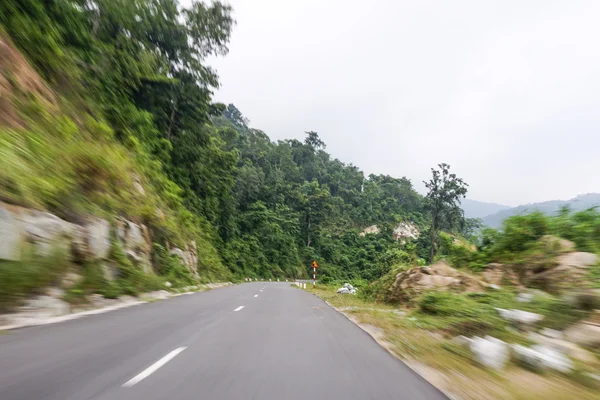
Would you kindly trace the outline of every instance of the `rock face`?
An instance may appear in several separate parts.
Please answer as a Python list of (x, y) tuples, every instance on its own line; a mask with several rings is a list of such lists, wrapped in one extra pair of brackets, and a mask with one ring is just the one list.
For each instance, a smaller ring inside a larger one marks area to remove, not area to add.
[(82, 261), (94, 261), (107, 259), (110, 251), (110, 225), (107, 221), (100, 219), (90, 219), (83, 225), (77, 227), (77, 234), (73, 239), (73, 251), (76, 257)]
[(54, 250), (70, 250), (71, 242), (77, 231), (76, 226), (61, 219), (52, 214), (35, 210), (29, 209), (0, 202), (0, 259), (16, 261), (21, 261), (23, 255), (22, 250), (24, 243), (33, 243), (35, 254), (41, 256), (50, 256)]
[(476, 279), (469, 276), (454, 269), (443, 262), (439, 262), (429, 267), (416, 267), (398, 274), (395, 281), (390, 288), (387, 301), (407, 301), (426, 290), (434, 288), (440, 290), (477, 291), (481, 289), (481, 284)]
[[(0, 202), (0, 260), (21, 261), (23, 256), (22, 251), (25, 244), (31, 244), (35, 255), (44, 257), (51, 255), (53, 251), (58, 250), (64, 251), (73, 255), (76, 261), (83, 262), (103, 261), (109, 257), (111, 244), (110, 239), (110, 224), (106, 220), (91, 218), (80, 224), (75, 224), (65, 221), (50, 213), (29, 209)], [(117, 237), (125, 253), (147, 273), (152, 272), (150, 257), (151, 240), (148, 229), (144, 226), (122, 219), (117, 222)], [(183, 252), (186, 265), (194, 266), (195, 271), (197, 260), (195, 243), (190, 243)], [(103, 262), (103, 268), (107, 269), (105, 276), (110, 279), (115, 277), (115, 267)]]
[(495, 285), (504, 286), (502, 285), (520, 286), (519, 278), (516, 272), (509, 266), (497, 263), (488, 264), (482, 274), (484, 280), (489, 283)]
[(179, 258), (180, 261), (188, 270), (190, 272), (196, 276), (198, 276), (198, 271), (197, 273), (198, 265), (197, 247), (195, 241), (191, 241), (185, 246), (185, 250), (178, 248), (173, 248), (170, 250), (170, 254), (175, 255)]
[(142, 268), (144, 272), (148, 273), (152, 272), (152, 268), (150, 260), (151, 241), (148, 229), (145, 225), (139, 224), (123, 219), (118, 219), (116, 226), (117, 238), (118, 238), (121, 246), (125, 253), (135, 265), (137, 265)]
[(393, 240), (411, 239), (415, 239), (419, 237), (420, 233), (417, 227), (413, 224), (409, 222), (401, 222), (393, 231)]

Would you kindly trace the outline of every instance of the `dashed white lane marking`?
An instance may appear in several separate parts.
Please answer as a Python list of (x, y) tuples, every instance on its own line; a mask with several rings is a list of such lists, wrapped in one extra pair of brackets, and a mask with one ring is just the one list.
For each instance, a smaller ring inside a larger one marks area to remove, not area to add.
[(188, 347), (180, 347), (175, 349), (143, 371), (139, 374), (122, 385), (122, 387), (131, 387), (138, 383), (149, 376), (175, 357), (180, 353)]
[(242, 310), (245, 306), (241, 306), (237, 307), (234, 311), (235, 312)]
[(257, 294), (253, 296), (256, 298), (257, 296), (258, 298), (258, 294)]
[(261, 292), (263, 292), (262, 288), (260, 291)]

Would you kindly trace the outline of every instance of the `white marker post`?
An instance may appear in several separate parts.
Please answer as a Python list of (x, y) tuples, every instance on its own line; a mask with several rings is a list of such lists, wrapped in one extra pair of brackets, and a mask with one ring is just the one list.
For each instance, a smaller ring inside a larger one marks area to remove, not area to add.
[(312, 264), (313, 270), (313, 288), (316, 288), (316, 269), (318, 268), (318, 264), (315, 259)]

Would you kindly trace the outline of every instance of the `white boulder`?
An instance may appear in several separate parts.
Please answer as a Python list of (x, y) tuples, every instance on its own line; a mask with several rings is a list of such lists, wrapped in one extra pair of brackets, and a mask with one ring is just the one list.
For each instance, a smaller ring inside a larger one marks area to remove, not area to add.
[(496, 308), (500, 315), (505, 319), (512, 322), (518, 326), (522, 328), (528, 328), (540, 321), (543, 320), (544, 316), (540, 314), (519, 310), (513, 309), (508, 309)]
[(519, 345), (512, 345), (513, 354), (516, 359), (533, 369), (540, 370), (545, 368), (555, 370), (564, 373), (570, 372), (573, 368), (573, 364), (571, 360), (558, 350), (544, 345), (535, 345), (529, 348)]
[(496, 369), (502, 369), (505, 365), (508, 359), (509, 353), (509, 349), (507, 344), (501, 340), (487, 335), (485, 338), (477, 337), (472, 338), (469, 344), (470, 349), (473, 353), (477, 362), (489, 368)]

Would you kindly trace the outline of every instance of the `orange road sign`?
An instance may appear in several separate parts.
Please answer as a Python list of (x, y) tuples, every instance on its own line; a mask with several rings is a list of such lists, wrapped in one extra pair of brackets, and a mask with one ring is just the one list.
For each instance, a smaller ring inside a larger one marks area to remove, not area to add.
[(312, 263), (312, 267), (314, 268), (318, 268), (318, 264), (315, 259)]

